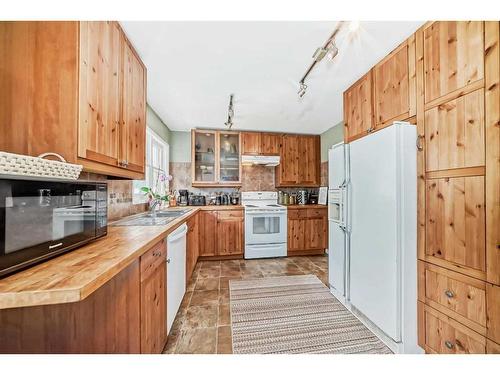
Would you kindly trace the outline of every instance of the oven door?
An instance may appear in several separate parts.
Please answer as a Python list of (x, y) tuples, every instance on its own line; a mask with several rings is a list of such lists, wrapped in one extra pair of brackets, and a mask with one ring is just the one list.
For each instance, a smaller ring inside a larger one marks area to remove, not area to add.
[(245, 244), (262, 244), (285, 243), (287, 236), (286, 212), (269, 210), (252, 210), (245, 212)]

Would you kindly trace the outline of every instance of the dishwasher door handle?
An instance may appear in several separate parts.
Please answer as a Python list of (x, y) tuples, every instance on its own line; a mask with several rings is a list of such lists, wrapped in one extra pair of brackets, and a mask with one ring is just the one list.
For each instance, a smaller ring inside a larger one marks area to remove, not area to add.
[(167, 237), (167, 241), (169, 244), (181, 238), (187, 234), (188, 228), (186, 224), (184, 224), (181, 226), (173, 232)]

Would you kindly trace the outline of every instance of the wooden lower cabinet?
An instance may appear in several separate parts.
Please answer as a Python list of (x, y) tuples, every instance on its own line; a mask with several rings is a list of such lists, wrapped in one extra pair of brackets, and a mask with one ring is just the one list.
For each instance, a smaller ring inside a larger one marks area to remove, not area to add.
[(244, 250), (244, 212), (242, 209), (228, 210), (203, 210), (199, 212), (200, 216), (200, 229), (199, 233), (200, 253), (200, 257), (242, 257)]
[(166, 267), (165, 263), (166, 259), (166, 249), (165, 242), (161, 241), (141, 257), (141, 327), (141, 353), (147, 353), (156, 354), (161, 353), (166, 342), (167, 337), (166, 320)]
[(421, 340), (427, 353), (460, 354), (482, 354), (486, 353), (486, 338), (478, 333), (452, 319), (448, 316), (420, 302), (419, 303), (419, 314), (423, 320), (422, 325), (424, 338)]
[(200, 228), (199, 225), (199, 221), (200, 213), (196, 213), (195, 215), (190, 218), (187, 222), (188, 229), (187, 238), (186, 261), (186, 283), (191, 277), (197, 262), (199, 255), (200, 248), (199, 233)]
[(71, 353), (75, 354), (96, 353), (141, 353), (141, 307), (140, 261), (136, 260), (117, 275), (89, 296), (80, 302), (41, 306), (7, 309), (0, 310), (0, 353)]
[(287, 226), (288, 236), (288, 255), (298, 255), (310, 253), (313, 254), (323, 253), (327, 246), (328, 235), (327, 234), (328, 229), (327, 210), (326, 208), (299, 208), (295, 209), (291, 208), (288, 209), (288, 222)]

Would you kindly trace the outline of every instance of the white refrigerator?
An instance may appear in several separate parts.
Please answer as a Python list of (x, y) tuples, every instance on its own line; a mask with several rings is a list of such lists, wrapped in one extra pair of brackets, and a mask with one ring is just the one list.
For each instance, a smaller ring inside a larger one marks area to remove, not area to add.
[[(329, 159), (329, 211), (330, 232), (329, 245), (329, 274), (332, 293), (342, 302), (394, 351), (401, 353), (422, 353), (417, 343), (417, 257), (416, 242), (417, 216), (416, 126), (403, 122), (396, 122), (390, 126), (345, 145), (336, 145), (330, 150)], [(336, 215), (337, 206), (341, 211), (340, 215)]]

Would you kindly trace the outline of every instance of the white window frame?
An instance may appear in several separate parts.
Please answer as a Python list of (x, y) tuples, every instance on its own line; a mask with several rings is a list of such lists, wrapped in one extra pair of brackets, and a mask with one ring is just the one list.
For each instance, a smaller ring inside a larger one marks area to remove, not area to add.
[[(142, 187), (146, 186), (153, 187), (159, 170), (162, 170), (165, 174), (169, 175), (169, 144), (150, 128), (146, 127), (146, 151), (145, 180), (134, 180), (133, 185), (132, 204), (140, 204), (147, 203), (147, 198), (141, 190)], [(169, 190), (169, 182), (167, 181), (165, 189), (159, 191), (162, 194)]]

